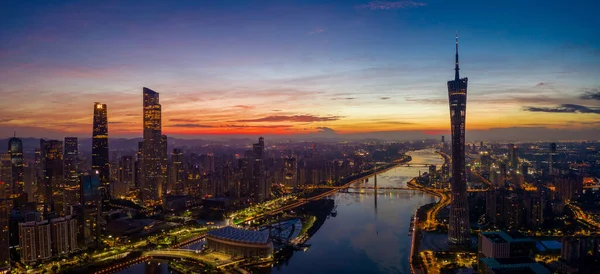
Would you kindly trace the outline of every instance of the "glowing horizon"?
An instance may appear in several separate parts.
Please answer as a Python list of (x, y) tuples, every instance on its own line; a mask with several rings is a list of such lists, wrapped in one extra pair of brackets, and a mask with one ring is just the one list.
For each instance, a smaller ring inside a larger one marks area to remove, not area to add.
[[(110, 137), (142, 135), (142, 87), (149, 87), (161, 94), (163, 134), (180, 135), (308, 134), (326, 130), (340, 134), (397, 131), (447, 132), (450, 126), (446, 81), (454, 78), (454, 30), (460, 33), (461, 77), (469, 77), (466, 130), (523, 127), (572, 130), (596, 130), (600, 125), (600, 41), (593, 28), (600, 23), (590, 7), (549, 3), (543, 6), (526, 2), (511, 17), (502, 12), (509, 3), (488, 6), (469, 1), (456, 5), (439, 1), (408, 2), (330, 1), (310, 1), (300, 4), (241, 1), (232, 6), (221, 3), (200, 4), (193, 0), (185, 5), (150, 0), (144, 7), (132, 3), (117, 6), (110, 3), (57, 2), (41, 6), (20, 2), (8, 4), (8, 15), (0, 19), (5, 29), (0, 47), (0, 137), (12, 136), (14, 130), (21, 136), (39, 136), (48, 131), (70, 135), (91, 136), (93, 102), (107, 103)], [(465, 12), (465, 5), (474, 8)]]

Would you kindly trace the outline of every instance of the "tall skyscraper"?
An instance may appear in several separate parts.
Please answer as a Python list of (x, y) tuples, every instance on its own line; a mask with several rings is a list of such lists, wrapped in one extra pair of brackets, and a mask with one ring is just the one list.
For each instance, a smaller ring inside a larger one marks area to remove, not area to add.
[(19, 195), (23, 193), (24, 187), (23, 161), (23, 145), (21, 139), (14, 137), (9, 139), (8, 148), (12, 165), (11, 169), (12, 177), (12, 193)]
[(11, 194), (13, 189), (12, 182), (13, 182), (12, 175), (12, 167), (11, 156), (9, 152), (5, 153), (0, 153), (0, 181), (2, 184), (2, 193), (0, 193), (4, 197)]
[(130, 188), (134, 187), (134, 179), (135, 173), (134, 168), (135, 164), (132, 156), (122, 156), (119, 161), (118, 178), (116, 185), (112, 190), (113, 192), (113, 196), (123, 196), (127, 194)]
[(269, 199), (270, 193), (270, 188), (268, 185), (266, 178), (266, 173), (263, 156), (264, 156), (264, 138), (260, 136), (259, 142), (253, 145), (253, 149), (252, 153), (254, 157), (252, 177), (251, 185), (251, 193), (254, 197), (255, 201), (262, 202)]
[(459, 71), (458, 46), (458, 35), (456, 36), (455, 75), (455, 79), (447, 82), (448, 90), (450, 110), (452, 146), (452, 150), (451, 154), (452, 160), (451, 198), (448, 236), (450, 243), (459, 245), (468, 244), (470, 235), (469, 215), (467, 201), (467, 187), (465, 169), (465, 130), (466, 108), (468, 78), (459, 78)]
[(172, 152), (171, 156), (172, 164), (170, 168), (170, 172), (169, 179), (170, 180), (169, 187), (169, 191), (176, 194), (180, 195), (184, 193), (184, 186), (186, 177), (185, 176), (185, 165), (183, 157), (183, 153), (181, 149), (175, 148)]
[(65, 137), (64, 144), (64, 167), (65, 193), (65, 200), (66, 204), (70, 205), (74, 205), (79, 203), (79, 187), (78, 146), (78, 141), (77, 137)]
[(163, 160), (161, 150), (162, 133), (161, 126), (161, 106), (159, 103), (159, 93), (144, 87), (143, 90), (143, 139), (142, 160), (141, 197), (144, 202), (151, 204), (159, 203), (162, 199), (162, 162)]
[(44, 204), (44, 214), (47, 216), (49, 212), (62, 212), (64, 203), (63, 202), (64, 177), (63, 170), (63, 142), (56, 140), (47, 140), (41, 139), (40, 143), (43, 173), (43, 177), (41, 189), (41, 200)]
[(0, 198), (0, 203), (0, 273), (8, 273), (10, 269), (10, 260), (9, 237), (9, 229), (10, 213), (13, 207), (12, 200)]
[(167, 193), (168, 177), (168, 139), (166, 135), (161, 135), (160, 148), (161, 169), (160, 178), (161, 192), (160, 190), (161, 195)]
[(107, 105), (96, 102), (94, 104), (93, 128), (92, 145), (92, 170), (99, 170), (99, 176), (100, 180), (104, 186), (108, 186), (110, 181), (109, 155), (108, 138), (108, 128), (107, 109)]
[(515, 170), (518, 168), (518, 162), (519, 164), (518, 157), (518, 147), (514, 144), (510, 144), (508, 145), (509, 151), (509, 157), (511, 168)]
[(99, 223), (101, 215), (100, 213), (101, 209), (100, 191), (101, 185), (98, 172), (92, 169), (92, 171), (83, 173), (80, 178), (80, 192), (81, 204), (83, 207), (83, 211), (78, 222), (81, 224), (79, 233), (83, 239), (82, 241), (84, 245), (97, 244), (100, 238), (100, 234)]

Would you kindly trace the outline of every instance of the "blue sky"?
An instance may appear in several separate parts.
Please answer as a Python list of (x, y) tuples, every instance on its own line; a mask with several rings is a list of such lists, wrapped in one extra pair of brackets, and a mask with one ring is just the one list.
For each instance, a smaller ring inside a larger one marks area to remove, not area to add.
[(109, 1), (2, 1), (0, 11), (0, 95), (0, 132), (18, 130), (27, 135), (42, 135), (47, 131), (86, 135), (91, 131), (91, 116), (93, 101), (108, 103), (111, 135), (141, 135), (141, 88), (146, 85), (160, 93), (163, 106), (163, 130), (169, 134), (184, 135), (255, 133), (290, 134), (316, 132), (327, 128), (339, 133), (382, 131), (445, 131), (449, 126), (446, 81), (453, 77), (454, 35), (459, 31), (461, 76), (470, 77), (467, 128), (482, 130), (491, 128), (532, 127), (573, 130), (598, 128), (600, 100), (593, 95), (600, 94), (600, 20), (597, 15), (600, 5), (595, 1), (193, 1)]

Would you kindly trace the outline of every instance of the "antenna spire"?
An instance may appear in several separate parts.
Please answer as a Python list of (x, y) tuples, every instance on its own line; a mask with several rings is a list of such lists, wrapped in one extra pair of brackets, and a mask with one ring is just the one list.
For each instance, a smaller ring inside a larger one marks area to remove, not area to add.
[(455, 81), (458, 81), (460, 79), (459, 74), (459, 67), (458, 50), (458, 33), (456, 33), (456, 47), (455, 64)]

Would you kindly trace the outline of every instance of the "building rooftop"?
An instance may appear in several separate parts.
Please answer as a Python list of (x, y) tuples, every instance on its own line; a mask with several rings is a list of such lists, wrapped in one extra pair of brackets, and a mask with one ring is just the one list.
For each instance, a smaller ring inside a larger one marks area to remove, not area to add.
[(529, 242), (534, 242), (531, 238), (521, 235), (523, 234), (517, 233), (509, 233), (502, 231), (497, 231), (493, 232), (483, 232), (481, 233), (483, 236), (496, 243), (503, 243), (510, 242), (508, 243)]
[(561, 248), (561, 243), (557, 241), (553, 240), (548, 240), (546, 241), (541, 241), (541, 244), (544, 246), (548, 249), (553, 250), (560, 250)]
[(543, 266), (535, 261), (529, 257), (505, 258), (494, 258), (488, 257), (486, 258), (481, 258), (480, 261), (487, 266), (487, 268), (498, 274), (511, 273), (528, 274), (526, 273), (539, 274), (550, 274), (551, 272)]
[(240, 229), (229, 226), (215, 230), (209, 231), (207, 235), (222, 239), (227, 240), (245, 243), (256, 244), (265, 244), (269, 242), (269, 238), (268, 231), (257, 231)]

